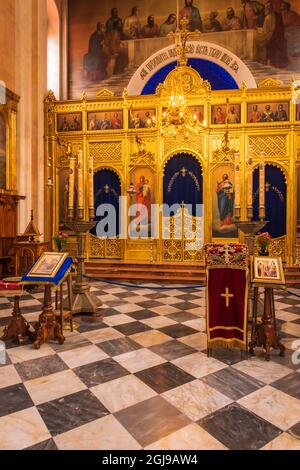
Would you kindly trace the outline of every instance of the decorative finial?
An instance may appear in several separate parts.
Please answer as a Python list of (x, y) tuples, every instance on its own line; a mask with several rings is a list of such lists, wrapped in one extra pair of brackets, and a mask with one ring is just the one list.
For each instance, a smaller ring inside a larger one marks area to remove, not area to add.
[(52, 90), (49, 90), (45, 98), (45, 101), (48, 102), (52, 102), (57, 101), (54, 93)]

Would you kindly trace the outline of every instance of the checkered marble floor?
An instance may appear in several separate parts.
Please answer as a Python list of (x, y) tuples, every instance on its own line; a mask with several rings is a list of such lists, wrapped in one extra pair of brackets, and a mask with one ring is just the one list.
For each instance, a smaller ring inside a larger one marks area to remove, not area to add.
[[(277, 351), (273, 352), (271, 362), (266, 362), (259, 349), (256, 356), (246, 360), (238, 350), (216, 350), (213, 357), (206, 356), (205, 311), (205, 291), (179, 288), (161, 291), (153, 289), (157, 284), (142, 289), (118, 287), (101, 282), (91, 287), (104, 304), (104, 323), (91, 322), (86, 316), (79, 320), (79, 327), (75, 332), (65, 331), (66, 340), (63, 346), (50, 342), (35, 351), (30, 344), (8, 346), (6, 364), (0, 367), (0, 449), (73, 449), (128, 449), (181, 449), (300, 449), (300, 364), (293, 364), (292, 355), (297, 347), (294, 342), (300, 338), (300, 299), (281, 291), (276, 292), (277, 316), (283, 342), (287, 348), (285, 358), (280, 358)], [(43, 294), (24, 295), (20, 306), (28, 321), (35, 322), (40, 311)], [(11, 298), (0, 298), (0, 328), (7, 324), (12, 309)]]

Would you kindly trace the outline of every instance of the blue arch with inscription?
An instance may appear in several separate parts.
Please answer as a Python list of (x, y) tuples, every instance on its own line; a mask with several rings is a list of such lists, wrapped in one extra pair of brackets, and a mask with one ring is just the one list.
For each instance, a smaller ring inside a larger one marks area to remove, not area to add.
[[(238, 89), (239, 87), (234, 79), (227, 71), (217, 64), (208, 60), (195, 58), (190, 58), (187, 63), (199, 73), (204, 80), (208, 80), (211, 85), (212, 90), (223, 90)], [(154, 94), (158, 85), (164, 81), (169, 73), (176, 67), (177, 63), (176, 60), (166, 65), (156, 72), (148, 81), (145, 85), (142, 91), (142, 95)]]

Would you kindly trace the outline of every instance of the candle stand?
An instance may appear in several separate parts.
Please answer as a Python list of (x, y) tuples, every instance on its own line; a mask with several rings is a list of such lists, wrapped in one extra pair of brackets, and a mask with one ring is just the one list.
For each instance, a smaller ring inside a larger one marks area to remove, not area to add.
[(251, 256), (253, 256), (254, 252), (254, 241), (256, 233), (264, 227), (268, 222), (269, 221), (257, 221), (247, 220), (245, 221), (236, 221), (235, 223), (238, 229), (239, 230), (244, 234), (245, 242), (248, 248), (250, 257)]
[[(85, 275), (85, 256), (86, 238), (91, 229), (95, 226), (96, 222), (93, 221), (94, 217), (93, 167), (93, 158), (90, 154), (88, 158), (88, 177), (90, 185), (89, 198), (88, 202), (89, 206), (89, 222), (84, 222), (84, 162), (83, 151), (79, 150), (76, 158), (72, 152), (72, 144), (65, 142), (58, 143), (66, 148), (66, 154), (70, 160), (69, 192), (68, 196), (67, 227), (75, 234), (77, 241), (77, 258), (78, 262), (77, 269), (77, 273), (73, 289), (74, 297), (73, 295), (72, 310), (73, 314), (92, 314), (95, 319), (101, 321), (103, 316), (101, 313), (102, 302), (90, 291), (90, 287)], [(75, 196), (75, 178), (77, 174), (77, 204), (76, 219), (75, 216), (74, 198)], [(64, 306), (68, 306), (68, 299), (65, 299)]]
[[(245, 221), (236, 221), (235, 223), (237, 227), (244, 235), (245, 243), (248, 248), (250, 257), (254, 255), (254, 241), (256, 233), (260, 230), (266, 225), (267, 221), (257, 221), (247, 220)], [(248, 306), (249, 318), (252, 313), (254, 308), (255, 298), (254, 288), (250, 284), (249, 287), (248, 302)], [(250, 344), (250, 352), (252, 351), (251, 342)], [(252, 324), (252, 336), (253, 334), (253, 323)], [(251, 321), (253, 322), (253, 317)], [(252, 343), (252, 337), (251, 340)]]
[(74, 292), (72, 310), (73, 314), (85, 313), (86, 314), (93, 314), (96, 318), (102, 319), (101, 309), (102, 303), (97, 297), (97, 296), (90, 291), (90, 287), (85, 275), (85, 247), (87, 234), (95, 225), (95, 221), (87, 222), (79, 220), (77, 221), (71, 221), (67, 223), (68, 227), (76, 234), (78, 250), (77, 258), (78, 262), (76, 280), (73, 289), (73, 294)]

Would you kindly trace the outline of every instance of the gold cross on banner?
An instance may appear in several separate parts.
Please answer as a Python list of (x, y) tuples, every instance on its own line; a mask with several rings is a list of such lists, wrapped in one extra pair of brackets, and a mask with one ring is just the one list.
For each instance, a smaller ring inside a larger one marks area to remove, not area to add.
[(225, 289), (225, 293), (221, 294), (220, 293), (221, 297), (225, 297), (226, 299), (226, 307), (228, 308), (229, 306), (230, 298), (233, 298), (234, 296), (234, 294), (230, 294), (229, 292), (229, 288), (227, 286)]
[(181, 169), (182, 176), (185, 177), (187, 173), (188, 170), (184, 167)]
[(225, 262), (228, 263), (229, 263), (230, 259), (229, 252), (229, 246), (227, 245), (225, 245)]

